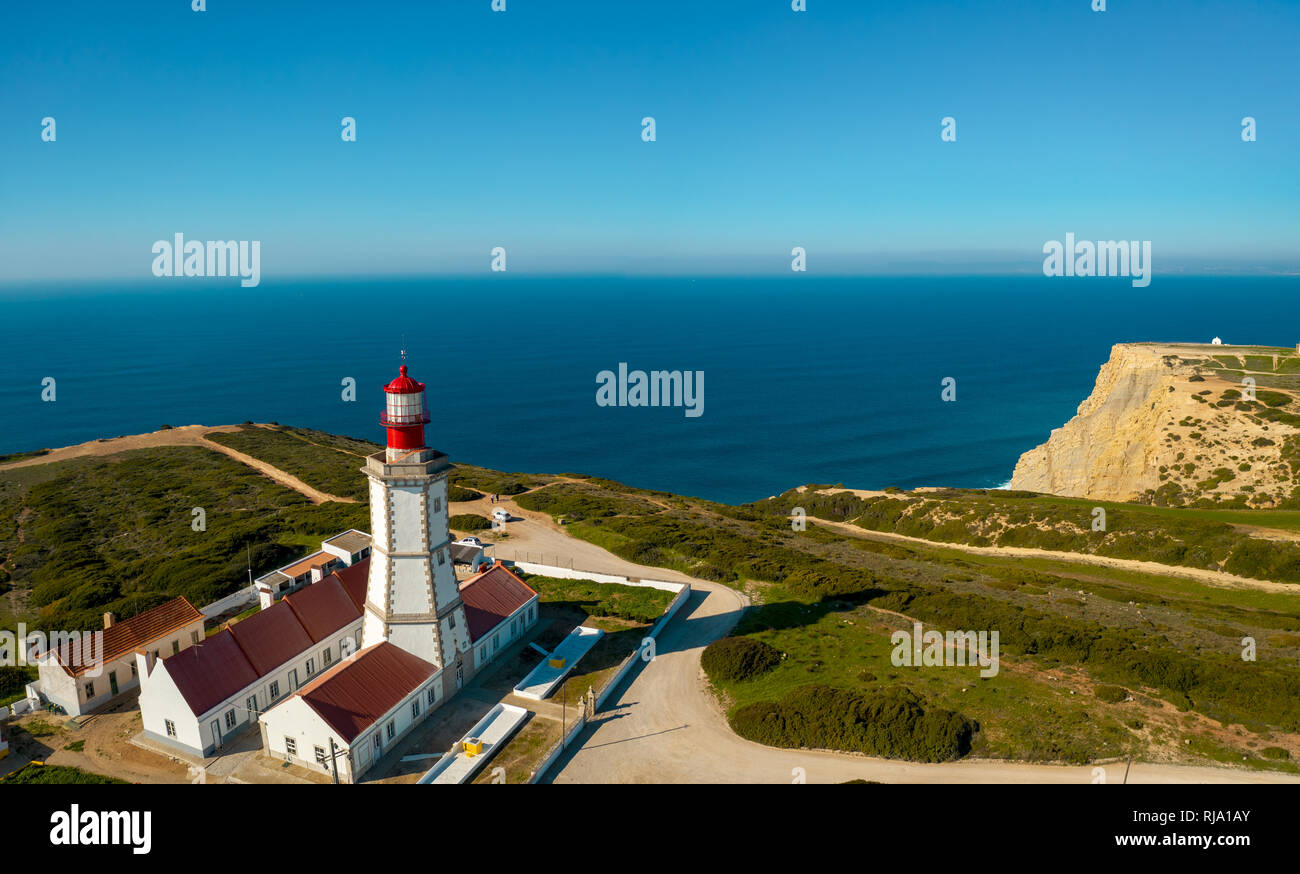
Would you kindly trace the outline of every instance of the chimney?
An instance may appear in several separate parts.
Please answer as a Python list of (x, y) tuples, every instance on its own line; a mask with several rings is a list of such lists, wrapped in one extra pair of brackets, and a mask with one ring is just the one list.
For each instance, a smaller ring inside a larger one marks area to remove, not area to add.
[(103, 615), (103, 626), (104, 630), (110, 629), (116, 622), (116, 618), (114, 612), (105, 612)]
[(154, 652), (142, 649), (135, 651), (135, 655), (137, 664), (137, 671), (142, 678), (150, 676), (157, 660)]

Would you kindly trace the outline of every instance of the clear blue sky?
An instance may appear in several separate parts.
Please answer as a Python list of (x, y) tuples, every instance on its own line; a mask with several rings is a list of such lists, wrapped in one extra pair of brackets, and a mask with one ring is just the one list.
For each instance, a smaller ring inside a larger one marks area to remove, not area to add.
[[(190, 12), (188, 1), (5, 4), (0, 36), (0, 279), (148, 276), (154, 239), (261, 239), (263, 278), (292, 274), (486, 272), (492, 246), (507, 246), (512, 272), (728, 272), (788, 270), (790, 248), (806, 246), (811, 270), (942, 272), (979, 267), (1037, 270), (1048, 239), (1151, 239), (1158, 269), (1300, 270), (1300, 2), (1111, 1), (1107, 13), (1092, 13), (1089, 0), (926, 2), (808, 1), (808, 12), (792, 13), (788, 0), (508, 0), (508, 12), (493, 13), (488, 0), (383, 3), (210, 0), (207, 13)], [(358, 142), (340, 141), (341, 117), (357, 118)], [(957, 143), (939, 141), (943, 116), (957, 118)], [(1240, 119), (1258, 119), (1258, 142), (1241, 142)], [(640, 119), (657, 119), (658, 142), (641, 142)], [(57, 143), (40, 141), (40, 120), (57, 118)]]

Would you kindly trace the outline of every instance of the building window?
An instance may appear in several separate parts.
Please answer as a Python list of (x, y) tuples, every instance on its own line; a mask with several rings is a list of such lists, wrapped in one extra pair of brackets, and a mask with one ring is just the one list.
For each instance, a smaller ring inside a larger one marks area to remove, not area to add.
[(296, 756), (296, 741), (294, 738), (286, 736), (285, 739), (285, 748), (287, 753), (292, 756)]
[(234, 727), (236, 723), (236, 712), (234, 708), (230, 708), (225, 715), (225, 725), (228, 730)]
[(441, 499), (435, 496), (434, 503), (434, 512), (441, 512)]
[(138, 674), (137, 666), (134, 660), (130, 664), (130, 668), (132, 677), (136, 677)]
[(174, 655), (179, 653), (180, 649), (180, 645), (178, 640), (172, 640), (172, 654)]
[(94, 685), (93, 681), (85, 682), (84, 690), (86, 698), (91, 699), (95, 697)]
[(418, 698), (411, 700), (411, 711), (413, 719), (418, 719), (420, 712), (420, 703)]
[(322, 658), (323, 664), (327, 666), (332, 663), (332, 657), (331, 650), (327, 647), (322, 653)]
[(315, 673), (314, 659), (308, 658), (306, 664), (306, 672), (309, 676)]
[(436, 686), (431, 685), (427, 689), (426, 700), (427, 698), (427, 704), (431, 706), (436, 703)]
[(193, 645), (198, 645), (199, 641), (199, 635), (198, 631), (191, 631), (191, 640)]
[(328, 769), (328, 766), (326, 760), (326, 754), (324, 748), (320, 746), (315, 746), (314, 749), (317, 763)]
[(388, 721), (386, 728), (386, 736), (389, 741), (393, 740), (395, 736), (395, 721)]
[(175, 723), (171, 720), (165, 720), (165, 730), (168, 737), (176, 737), (176, 732)]
[(270, 685), (270, 696), (273, 701), (278, 698), (280, 694), (278, 681), (272, 681)]

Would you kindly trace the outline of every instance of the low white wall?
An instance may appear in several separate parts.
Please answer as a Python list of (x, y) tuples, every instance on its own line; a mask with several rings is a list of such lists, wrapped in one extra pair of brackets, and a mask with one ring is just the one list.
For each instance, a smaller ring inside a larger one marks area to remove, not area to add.
[(235, 607), (250, 606), (258, 601), (258, 593), (255, 584), (251, 584), (240, 590), (201, 608), (200, 612), (206, 617), (211, 617), (219, 615)]
[[(607, 683), (599, 694), (596, 701), (596, 709), (599, 710), (607, 699), (628, 674), (637, 660), (641, 658), (642, 649), (639, 644), (637, 649), (628, 657), (611, 680)], [(682, 588), (664, 613), (645, 636), (656, 639), (669, 620), (670, 620), (690, 596), (691, 590), (690, 585), (682, 584)]]
[(602, 583), (614, 583), (638, 587), (649, 587), (669, 591), (678, 592), (684, 588), (689, 588), (688, 584), (644, 579), (636, 580), (623, 576), (604, 574), (568, 568), (517, 561), (514, 565), (527, 573), (562, 579), (584, 580)]
[[(626, 578), (541, 565), (517, 563), (525, 572), (568, 579), (579, 579), (628, 585), (644, 585), (677, 592), (676, 596), (646, 636), (655, 639), (690, 596), (690, 584), (643, 580), (634, 582)], [(528, 783), (538, 782), (585, 725), (585, 712), (567, 735), (554, 747), (537, 767)], [(596, 701), (596, 710), (600, 709), (606, 700), (628, 675), (634, 665), (641, 657), (642, 650), (640, 645), (628, 657), (599, 694)]]
[(558, 758), (564, 749), (569, 746), (586, 724), (586, 716), (584, 712), (564, 737), (556, 743), (546, 757), (537, 767), (529, 778), (527, 783), (537, 783)]

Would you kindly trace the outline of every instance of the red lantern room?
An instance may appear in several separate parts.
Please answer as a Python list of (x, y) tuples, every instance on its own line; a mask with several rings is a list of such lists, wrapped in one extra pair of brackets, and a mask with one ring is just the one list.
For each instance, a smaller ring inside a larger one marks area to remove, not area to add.
[(406, 451), (425, 448), (424, 427), (430, 420), (425, 400), (425, 384), (407, 377), (407, 365), (403, 362), (400, 368), (400, 376), (385, 386), (386, 408), (379, 420), (387, 428), (387, 448)]

